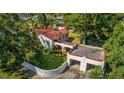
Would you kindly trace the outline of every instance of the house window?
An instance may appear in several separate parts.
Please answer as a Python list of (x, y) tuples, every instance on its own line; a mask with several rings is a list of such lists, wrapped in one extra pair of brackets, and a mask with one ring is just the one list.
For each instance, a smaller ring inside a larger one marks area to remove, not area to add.
[(48, 47), (50, 47), (50, 41), (46, 40)]
[(43, 41), (44, 44), (45, 42), (45, 41), (41, 36), (41, 40)]

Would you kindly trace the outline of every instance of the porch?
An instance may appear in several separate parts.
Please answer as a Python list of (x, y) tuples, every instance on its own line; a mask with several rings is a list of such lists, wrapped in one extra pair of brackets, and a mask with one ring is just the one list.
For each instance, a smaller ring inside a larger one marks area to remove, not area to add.
[(76, 44), (72, 44), (67, 42), (60, 43), (62, 42), (55, 42), (54, 45), (55, 48), (56, 46), (56, 49), (65, 53), (67, 53), (71, 50), (75, 48), (77, 45)]

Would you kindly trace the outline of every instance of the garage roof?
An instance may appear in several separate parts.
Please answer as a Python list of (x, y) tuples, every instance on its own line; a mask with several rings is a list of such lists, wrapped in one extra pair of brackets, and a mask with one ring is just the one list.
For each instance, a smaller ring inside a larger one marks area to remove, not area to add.
[(69, 54), (81, 57), (85, 57), (91, 59), (99, 61), (103, 61), (104, 59), (104, 52), (103, 48), (96, 47), (85, 45), (82, 46), (77, 49), (74, 50)]

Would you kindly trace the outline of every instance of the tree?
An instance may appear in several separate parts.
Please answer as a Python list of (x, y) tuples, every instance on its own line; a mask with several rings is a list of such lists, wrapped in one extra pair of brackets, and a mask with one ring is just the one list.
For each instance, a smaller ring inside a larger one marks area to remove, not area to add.
[(103, 47), (105, 48), (107, 55), (106, 62), (108, 62), (112, 69), (112, 72), (107, 74), (107, 76), (106, 74), (107, 78), (124, 78), (124, 70), (121, 68), (124, 68), (124, 56), (123, 58), (124, 52), (124, 27), (122, 23), (119, 23), (115, 25), (114, 30), (111, 37), (107, 40)]
[(115, 70), (113, 70), (113, 72), (107, 74), (107, 78), (112, 79), (124, 79), (124, 68), (123, 70), (124, 66), (120, 66)]
[(124, 52), (124, 29), (122, 28), (124, 28), (122, 24), (120, 24), (122, 23), (118, 24), (114, 27), (114, 31), (111, 37), (104, 45), (104, 47), (108, 54), (107, 59), (107, 61), (111, 63), (113, 66), (113, 68), (115, 68), (119, 66), (119, 65), (123, 65), (124, 63), (124, 56), (123, 58)]
[(98, 79), (105, 78), (103, 76), (103, 72), (101, 68), (99, 67), (97, 67), (93, 69), (90, 73), (90, 78)]
[(50, 15), (52, 14), (41, 13), (43, 14), (38, 14), (38, 18), (39, 22), (43, 25), (41, 26), (46, 28), (45, 29), (49, 28), (47, 27), (53, 24), (54, 22), (54, 18)]
[(64, 19), (65, 17), (65, 22), (66, 26), (70, 27), (74, 27), (77, 32), (78, 30), (81, 34), (81, 37), (83, 37), (82, 41), (84, 45), (86, 43), (86, 39), (88, 31), (92, 28), (92, 25), (94, 21), (94, 19), (93, 19), (95, 15), (93, 14), (89, 14), (85, 13), (83, 14), (69, 14), (65, 15)]
[[(99, 14), (93, 13), (91, 14), (85, 13), (81, 14), (64, 14), (65, 22), (66, 26), (68, 26), (68, 28), (72, 27), (73, 29), (74, 27), (76, 32), (80, 32), (81, 34), (81, 36), (83, 44), (90, 44), (88, 43), (88, 39), (90, 39), (91, 38), (92, 42), (96, 41), (97, 38), (100, 43), (100, 41), (104, 41), (107, 40), (110, 36), (111, 38), (111, 35), (114, 29), (113, 28), (115, 25), (121, 21), (122, 21), (123, 17), (123, 14)], [(90, 37), (94, 37), (95, 38), (92, 38)], [(94, 41), (92, 40), (95, 39)]]
[(42, 48), (39, 40), (36, 36), (34, 32), (30, 33), (31, 32), (28, 28), (28, 23), (24, 22), (24, 20), (19, 19), (19, 17), (15, 14), (1, 14), (0, 17), (0, 38), (3, 38), (1, 39), (0, 40), (0, 49), (1, 47), (0, 56), (0, 65), (2, 68), (11, 69), (16, 69), (17, 66), (21, 64), (24, 60), (31, 61), (31, 59), (35, 57), (38, 53), (42, 53)]

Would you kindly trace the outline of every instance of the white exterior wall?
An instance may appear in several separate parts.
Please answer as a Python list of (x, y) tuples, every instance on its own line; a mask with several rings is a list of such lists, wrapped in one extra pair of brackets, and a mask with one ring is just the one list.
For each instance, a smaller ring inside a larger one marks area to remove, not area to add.
[(87, 69), (87, 64), (96, 65), (97, 66), (101, 66), (103, 69), (104, 63), (104, 61), (101, 62), (96, 60), (88, 59), (85, 57), (81, 57), (73, 55), (67, 54), (67, 58), (68, 66), (70, 66), (71, 62), (70, 64), (70, 59), (80, 61), (80, 71), (84, 71), (84, 73)]
[(80, 57), (73, 55), (69, 55), (68, 53), (68, 57), (71, 59), (79, 61), (82, 61), (82, 57)]
[(39, 75), (43, 77), (53, 77), (58, 75), (64, 71), (67, 66), (67, 62), (66, 61), (63, 63), (64, 64), (59, 67), (55, 69), (49, 70), (45, 70), (37, 67), (27, 62), (22, 63), (22, 66), (26, 67), (28, 69), (32, 70), (32, 71), (37, 73)]
[[(44, 48), (51, 49), (53, 48), (54, 43), (56, 43), (52, 40), (43, 35), (40, 35), (38, 37), (40, 39), (40, 41), (42, 44)], [(61, 35), (60, 37), (56, 38), (62, 41), (66, 40), (67, 38), (64, 35)], [(49, 41), (50, 42), (50, 46), (47, 45), (46, 41)], [(63, 43), (60, 43), (58, 45), (62, 46), (62, 48), (65, 48), (63, 47)], [(66, 46), (72, 48), (72, 46), (69, 45), (66, 45), (64, 44), (64, 46)], [(42, 41), (44, 40), (45, 42)], [(41, 39), (41, 37), (43, 38)], [(42, 39), (43, 39), (43, 40)]]
[(54, 45), (59, 45), (63, 47), (67, 47), (73, 49), (73, 47), (74, 46), (63, 43), (55, 42)]
[[(54, 41), (51, 40), (52, 40), (43, 35), (40, 35), (38, 37), (40, 39), (40, 41), (42, 44), (44, 48), (51, 49), (53, 48)], [(46, 43), (46, 41), (49, 41), (50, 42), (50, 46), (48, 46), (48, 44)], [(42, 39), (41, 39), (42, 36)], [(42, 39), (44, 39), (42, 40)], [(43, 41), (43, 40), (45, 40)], [(45, 42), (44, 42), (45, 41)]]
[(87, 68), (87, 63), (85, 61), (85, 59), (81, 61), (80, 66), (80, 71), (82, 71), (86, 72)]
[(60, 26), (59, 25), (58, 30), (64, 30), (66, 28), (62, 26)]
[(67, 62), (69, 67), (70, 65), (70, 60), (71, 58), (68, 52), (67, 54)]
[(73, 49), (73, 47), (74, 46), (63, 43), (55, 42), (54, 45), (58, 45), (62, 47), (62, 51), (64, 51), (65, 46), (67, 48)]
[(86, 57), (86, 62), (93, 65), (98, 65), (98, 66), (103, 64), (104, 63), (96, 60), (87, 59)]

